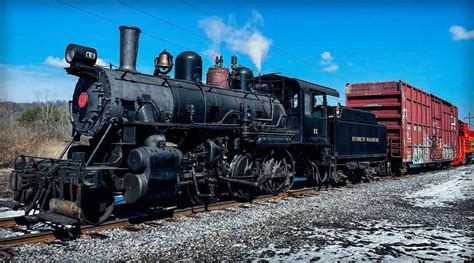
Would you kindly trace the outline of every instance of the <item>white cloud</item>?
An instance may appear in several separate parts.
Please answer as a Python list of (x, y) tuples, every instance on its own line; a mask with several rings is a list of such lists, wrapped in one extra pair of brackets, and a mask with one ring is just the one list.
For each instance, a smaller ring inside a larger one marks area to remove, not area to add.
[(329, 64), (333, 58), (330, 52), (326, 51), (322, 53), (321, 54), (321, 59), (322, 59), (321, 63), (324, 65)]
[(222, 43), (224, 43), (229, 50), (249, 56), (252, 62), (254, 63), (257, 70), (261, 71), (263, 61), (264, 61), (268, 53), (272, 40), (266, 37), (260, 32), (258, 27), (263, 25), (263, 16), (253, 9), (252, 16), (243, 26), (238, 26), (230, 21), (226, 23), (220, 18), (215, 16), (206, 18), (199, 22), (200, 27), (204, 30), (207, 36), (212, 42), (209, 48), (204, 53), (209, 56), (212, 56), (220, 53), (219, 51)]
[(334, 72), (338, 70), (339, 68), (340, 67), (336, 64), (332, 64), (328, 66), (323, 68), (322, 71), (327, 72)]
[(474, 30), (466, 31), (467, 30), (463, 27), (456, 25), (454, 25), (450, 27), (449, 31), (452, 35), (452, 39), (455, 40), (465, 40), (474, 39)]
[(0, 96), (9, 100), (17, 102), (31, 102), (39, 99), (43, 99), (46, 96), (53, 99), (69, 100), (72, 96), (77, 81), (77, 77), (67, 75), (65, 71), (57, 67), (52, 67), (49, 65), (18, 65), (0, 64)]
[(105, 61), (99, 58), (98, 57), (95, 65), (103, 67), (110, 66), (108, 65), (110, 64)]
[(210, 47), (212, 48), (209, 48), (202, 53), (207, 57), (211, 59), (211, 61), (211, 62), (215, 61), (211, 58), (215, 58), (216, 56), (220, 56), (221, 54), (217, 49)]
[(61, 58), (50, 56), (49, 55), (43, 63), (45, 65), (47, 65), (55, 67), (59, 67), (64, 68), (69, 66), (67, 62), (66, 62), (64, 58)]
[(322, 71), (327, 72), (334, 72), (338, 70), (339, 68), (339, 66), (335, 63), (333, 61), (334, 59), (332, 55), (329, 51), (325, 51), (320, 54), (321, 59), (320, 64), (321, 62), (321, 65), (325, 66), (322, 70)]
[[(43, 63), (44, 65), (48, 65), (48, 66), (64, 68), (69, 67), (69, 65), (65, 60), (64, 58), (55, 57), (51, 56), (48, 56)], [(99, 58), (98, 57), (95, 65), (104, 67), (109, 65), (107, 62)]]

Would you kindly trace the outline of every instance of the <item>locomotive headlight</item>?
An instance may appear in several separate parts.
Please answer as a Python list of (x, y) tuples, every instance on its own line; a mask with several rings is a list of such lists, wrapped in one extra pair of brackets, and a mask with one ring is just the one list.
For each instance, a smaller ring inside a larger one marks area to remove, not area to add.
[(97, 60), (97, 50), (93, 48), (74, 44), (69, 44), (66, 49), (65, 55), (65, 59), (67, 63), (72, 64), (70, 65), (81, 64), (91, 66), (95, 65), (95, 64)]

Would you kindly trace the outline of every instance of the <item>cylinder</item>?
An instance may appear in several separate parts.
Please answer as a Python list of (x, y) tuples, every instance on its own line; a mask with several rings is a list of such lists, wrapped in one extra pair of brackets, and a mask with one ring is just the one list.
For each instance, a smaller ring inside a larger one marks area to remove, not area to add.
[(202, 81), (202, 58), (198, 54), (193, 51), (185, 51), (180, 54), (176, 57), (175, 64), (175, 79), (185, 80), (190, 81)]
[(80, 209), (77, 203), (71, 201), (53, 198), (49, 200), (49, 209), (51, 212), (67, 216), (73, 218), (80, 218)]
[(135, 173), (140, 173), (144, 171), (149, 164), (149, 155), (145, 148), (141, 147), (142, 148), (138, 148), (131, 151), (128, 158), (128, 164), (130, 171), (131, 171)]
[(123, 71), (136, 72), (136, 63), (138, 51), (139, 35), (141, 31), (139, 28), (131, 26), (120, 26), (120, 65), (119, 69)]
[(124, 191), (124, 200), (128, 203), (138, 203), (152, 205), (174, 204), (176, 200), (178, 192), (178, 168), (183, 158), (181, 151), (175, 148), (167, 147), (162, 148), (153, 146), (149, 147), (145, 146), (134, 149), (130, 152), (128, 160), (129, 172), (124, 178), (123, 185)]

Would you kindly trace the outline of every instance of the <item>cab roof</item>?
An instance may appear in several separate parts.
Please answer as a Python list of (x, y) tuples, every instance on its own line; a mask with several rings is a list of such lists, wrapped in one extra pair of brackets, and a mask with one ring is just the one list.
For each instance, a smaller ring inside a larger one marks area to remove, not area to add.
[(259, 81), (272, 83), (277, 82), (282, 82), (285, 88), (289, 86), (294, 87), (301, 89), (305, 91), (310, 91), (318, 93), (322, 95), (327, 95), (336, 97), (340, 96), (338, 91), (335, 89), (303, 80), (296, 78), (292, 78), (275, 74), (265, 74), (254, 78), (255, 81)]

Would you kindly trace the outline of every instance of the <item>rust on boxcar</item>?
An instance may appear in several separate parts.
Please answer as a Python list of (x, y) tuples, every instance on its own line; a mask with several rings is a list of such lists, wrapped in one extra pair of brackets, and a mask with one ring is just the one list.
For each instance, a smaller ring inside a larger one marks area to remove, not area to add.
[(378, 122), (387, 126), (390, 151), (393, 158), (401, 158), (402, 162), (409, 165), (451, 162), (457, 155), (457, 120), (458, 112), (456, 106), (436, 96), (403, 81), (388, 81), (384, 82), (364, 83), (355, 83), (346, 85), (346, 106), (368, 110), (375, 113)]

